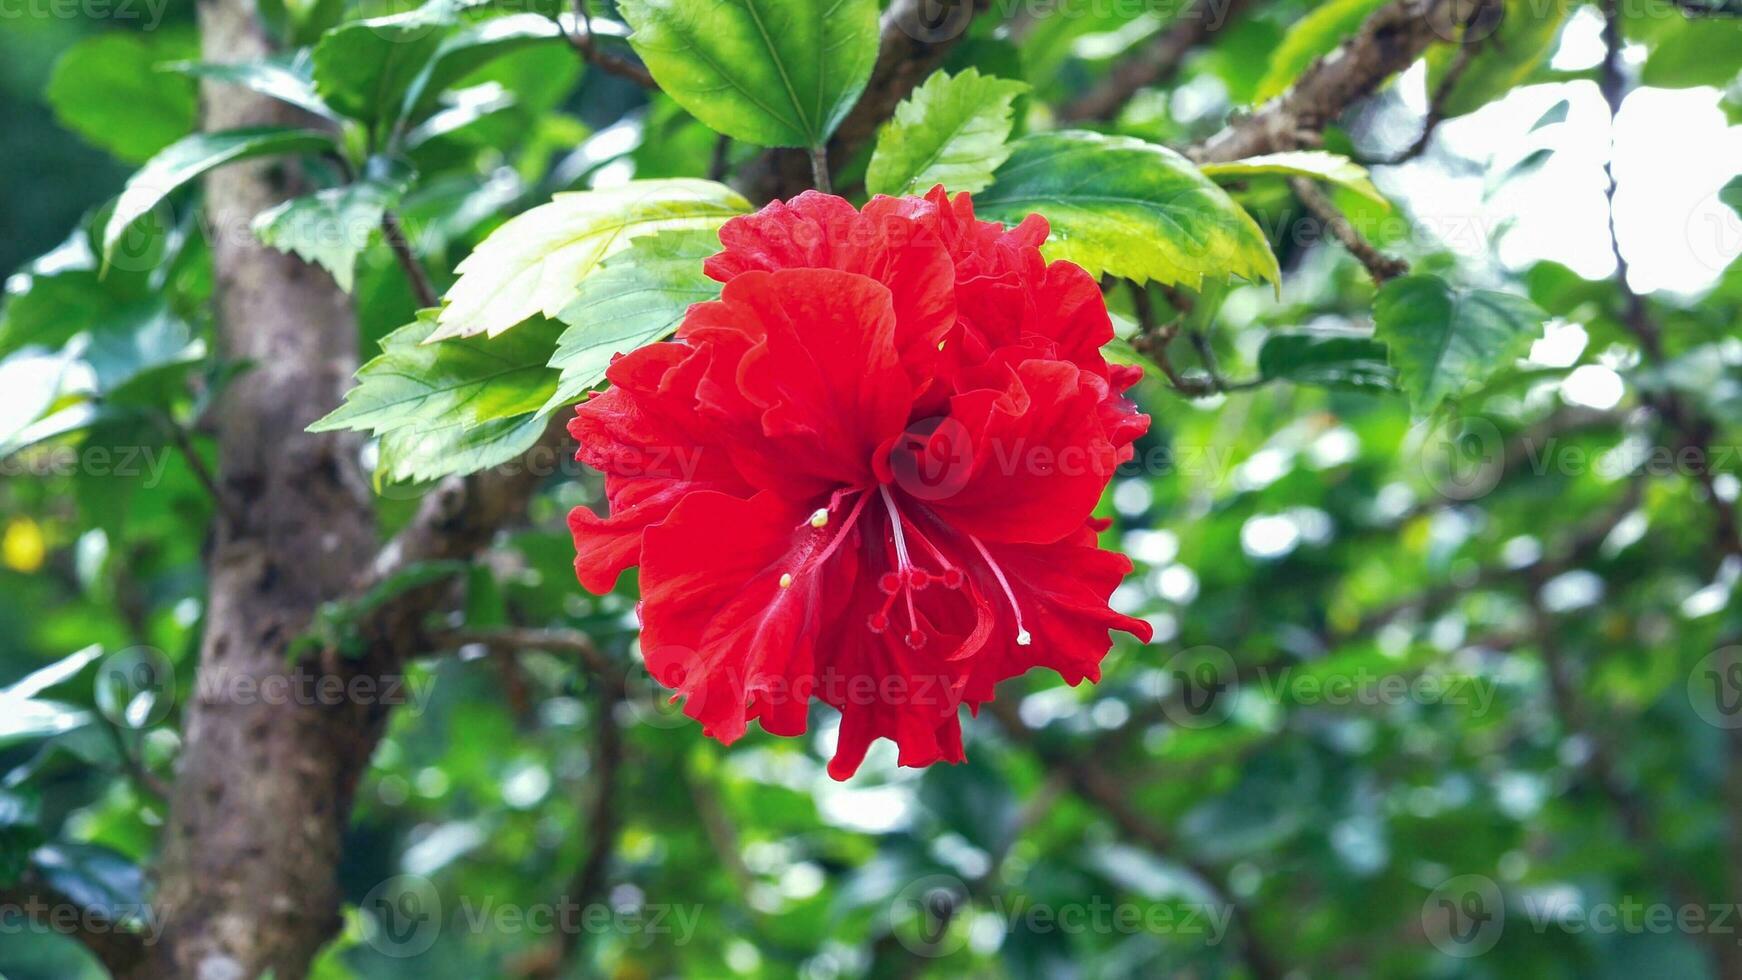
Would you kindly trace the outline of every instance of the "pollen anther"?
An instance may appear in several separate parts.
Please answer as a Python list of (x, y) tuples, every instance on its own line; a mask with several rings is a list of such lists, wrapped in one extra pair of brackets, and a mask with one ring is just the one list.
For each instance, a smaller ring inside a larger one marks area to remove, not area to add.
[(810, 517), (808, 523), (814, 528), (820, 529), (826, 526), (829, 522), (829, 511), (825, 508), (818, 508)]
[(793, 583), (794, 579), (791, 573), (783, 573), (780, 578), (778, 583), (780, 588), (785, 589), (790, 587)]

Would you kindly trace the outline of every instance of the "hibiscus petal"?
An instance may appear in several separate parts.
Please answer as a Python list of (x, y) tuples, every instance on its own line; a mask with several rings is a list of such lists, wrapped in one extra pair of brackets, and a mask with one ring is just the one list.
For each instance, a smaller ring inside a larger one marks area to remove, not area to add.
[(965, 393), (953, 398), (949, 424), (932, 437), (931, 449), (944, 439), (965, 440), (971, 464), (965, 476), (935, 485), (929, 492), (929, 507), (949, 525), (989, 541), (1051, 543), (1078, 529), (1093, 511), (1117, 464), (1117, 452), (1104, 431), (1098, 408), (1110, 394), (1103, 380), (1066, 362), (1029, 360), (1016, 364), (995, 365), (989, 376), (1003, 375), (1004, 386)]

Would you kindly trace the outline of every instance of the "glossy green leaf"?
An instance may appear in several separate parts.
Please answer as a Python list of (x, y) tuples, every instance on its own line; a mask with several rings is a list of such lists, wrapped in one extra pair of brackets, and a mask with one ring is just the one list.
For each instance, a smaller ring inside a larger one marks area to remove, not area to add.
[(441, 45), (446, 28), (454, 22), (453, 4), (437, 2), (404, 13), (349, 22), (325, 33), (313, 50), (313, 80), (317, 92), (331, 107), (354, 119), (371, 124), (396, 119), (404, 98)]
[(896, 108), (893, 119), (882, 128), (865, 176), (866, 191), (897, 196), (922, 194), (938, 183), (951, 191), (978, 192), (990, 184), (995, 170), (1009, 157), (1007, 142), (1012, 126), (1011, 103), (1028, 88), (1027, 84), (983, 75), (971, 67), (956, 76), (937, 71)]
[(1327, 331), (1297, 331), (1268, 335), (1259, 353), (1258, 368), (1263, 378), (1331, 388), (1366, 391), (1396, 391), (1396, 373), (1389, 365), (1385, 345), (1365, 335)]
[[(1531, 76), (1552, 53), (1560, 28), (1573, 7), (1572, 0), (1506, 0), (1501, 23), (1477, 48), (1441, 106), (1442, 112), (1449, 118), (1472, 112), (1511, 91)], [(1429, 68), (1428, 85), (1430, 93), (1438, 90), (1444, 77), (1456, 60), (1460, 50), (1459, 45), (1441, 45), (1430, 50), (1426, 56)]]
[(382, 433), (409, 426), (438, 428), (455, 425), (469, 427), (539, 410), (555, 390), (557, 372), (547, 366), (558, 330), (557, 324), (540, 320), (506, 337), (453, 339), (430, 344), (426, 341), (435, 329), (433, 311), (426, 311), (414, 322), (395, 331), (382, 341), (382, 352), (357, 371), (357, 383), (340, 407), (308, 428), (313, 432), (350, 429)]
[(1379, 291), (1375, 301), (1375, 337), (1386, 344), (1401, 385), (1416, 412), (1424, 414), (1486, 379), (1521, 355), (1541, 332), (1545, 314), (1524, 297), (1492, 291), (1459, 289), (1434, 276), (1418, 275), (1392, 280)]
[(1269, 70), (1258, 86), (1254, 102), (1263, 102), (1281, 94), (1316, 60), (1331, 52), (1356, 31), (1371, 14), (1391, 0), (1330, 0), (1312, 7), (1311, 12), (1294, 23), (1281, 43), (1272, 53)]
[(198, 116), (195, 86), (191, 81), (157, 70), (160, 63), (187, 57), (193, 47), (191, 40), (176, 34), (152, 36), (114, 31), (89, 37), (68, 49), (57, 62), (45, 94), (60, 123), (130, 164), (142, 162), (193, 130)]
[(186, 61), (169, 64), (165, 68), (196, 78), (207, 79), (240, 86), (322, 117), (336, 120), (340, 117), (319, 95), (315, 89), (312, 76), (312, 62), (305, 50), (294, 57), (284, 57), (252, 62), (222, 63)]
[(703, 260), (720, 250), (718, 234), (711, 230), (669, 231), (640, 239), (607, 261), (600, 271), (584, 280), (573, 302), (560, 311), (558, 318), (568, 325), (549, 364), (562, 372), (559, 387), (547, 407), (553, 409), (572, 403), (601, 382), (613, 358), (671, 334), (692, 304), (717, 298), (723, 286), (703, 273)]
[(861, 94), (877, 57), (879, 37), (877, 0), (835, 0), (827, 5), (816, 0), (620, 0), (619, 11), (633, 29), (630, 41), (664, 91), (712, 129), (734, 138), (765, 146), (819, 146), (827, 140)]
[(1274, 153), (1226, 163), (1208, 163), (1201, 166), (1202, 172), (1211, 178), (1236, 179), (1258, 175), (1275, 175), (1298, 176), (1324, 181), (1348, 188), (1387, 208), (1391, 204), (1373, 184), (1366, 169), (1343, 155), (1322, 151), (1313, 150)]
[(385, 212), (396, 205), (404, 182), (391, 179), (368, 178), (340, 187), (326, 189), (291, 200), (257, 215), (251, 228), (262, 242), (281, 251), (291, 252), (328, 270), (342, 290), (352, 292), (356, 261), (381, 224)]
[(1151, 280), (1197, 288), (1205, 281), (1239, 276), (1255, 282), (1281, 280), (1277, 260), (1258, 224), (1218, 186), (1175, 151), (1134, 139), (1079, 131), (1063, 131), (1026, 137), (1012, 143), (1012, 155), (998, 171), (992, 186), (975, 199), (980, 215), (1012, 224), (1037, 211), (1050, 221), (1053, 234), (1044, 249), (1049, 258), (1072, 261), (1097, 277), (1108, 274), (1143, 282)]
[[(545, 45), (568, 45), (567, 37), (578, 29), (572, 13), (556, 20), (536, 13), (522, 13), (486, 20), (459, 30), (444, 39), (406, 90), (399, 115), (404, 118), (415, 118), (428, 109), (440, 93), (493, 60), (527, 48)], [(589, 22), (594, 37), (627, 36), (625, 25), (601, 18), (593, 18)]]
[(500, 334), (536, 313), (553, 318), (574, 299), (576, 288), (609, 256), (627, 246), (634, 237), (664, 230), (715, 229), (732, 216), (750, 210), (747, 200), (718, 182), (690, 179), (636, 181), (611, 189), (556, 195), (551, 202), (521, 214), (498, 228), (457, 267), (460, 278), (448, 291), (432, 341), (453, 337)]
[(260, 127), (190, 135), (161, 151), (129, 179), (103, 232), (103, 249), (105, 262), (112, 256), (116, 245), (129, 225), (149, 212), (178, 188), (213, 168), (242, 160), (264, 156), (318, 152), (335, 148), (331, 136), (317, 131), (272, 127)]

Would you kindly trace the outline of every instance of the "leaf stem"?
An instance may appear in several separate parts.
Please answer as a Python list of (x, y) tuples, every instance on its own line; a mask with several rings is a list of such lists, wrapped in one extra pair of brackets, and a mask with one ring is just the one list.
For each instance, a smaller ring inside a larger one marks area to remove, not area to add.
[(829, 171), (826, 145), (819, 145), (809, 148), (809, 157), (812, 173), (814, 188), (823, 193), (832, 193), (832, 186)]
[(389, 209), (383, 214), (381, 225), (386, 241), (402, 268), (421, 308), (438, 307), (440, 300), (424, 268), (411, 250), (398, 216)]

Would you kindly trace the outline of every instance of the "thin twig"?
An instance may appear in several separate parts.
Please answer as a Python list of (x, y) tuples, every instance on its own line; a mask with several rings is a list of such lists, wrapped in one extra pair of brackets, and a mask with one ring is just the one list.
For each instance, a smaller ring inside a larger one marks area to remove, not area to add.
[(573, 49), (588, 63), (606, 72), (629, 80), (647, 89), (656, 90), (660, 87), (647, 70), (640, 65), (600, 48), (591, 27), (591, 19), (586, 0), (572, 0), (578, 24), (576, 33), (564, 35)]
[[(1470, 66), (1476, 53), (1490, 40), (1491, 34), (1477, 40), (1460, 44), (1456, 54), (1431, 96), (1429, 106), (1420, 135), (1408, 148), (1390, 159), (1374, 162), (1379, 165), (1394, 166), (1419, 157), (1428, 148), (1439, 126), (1446, 118), (1446, 109), (1453, 91)], [(1483, 3), (1474, 8), (1465, 24), (1466, 32), (1488, 12), (1499, 13), (1492, 3)]]
[(427, 308), (438, 306), (441, 301), (429, 278), (427, 272), (412, 251), (397, 214), (390, 209), (383, 213), (381, 225), (386, 241), (404, 272), (420, 307)]
[(187, 461), (190, 471), (222, 515), (233, 524), (239, 523), (242, 515), (235, 502), (224, 493), (202, 457), (192, 444), (184, 427), (165, 411), (156, 417), (159, 426), (168, 436)]
[(1304, 207), (1366, 268), (1375, 285), (1382, 285), (1389, 280), (1406, 274), (1410, 268), (1407, 262), (1386, 255), (1365, 239), (1323, 190), (1307, 177), (1291, 178), (1291, 186)]

